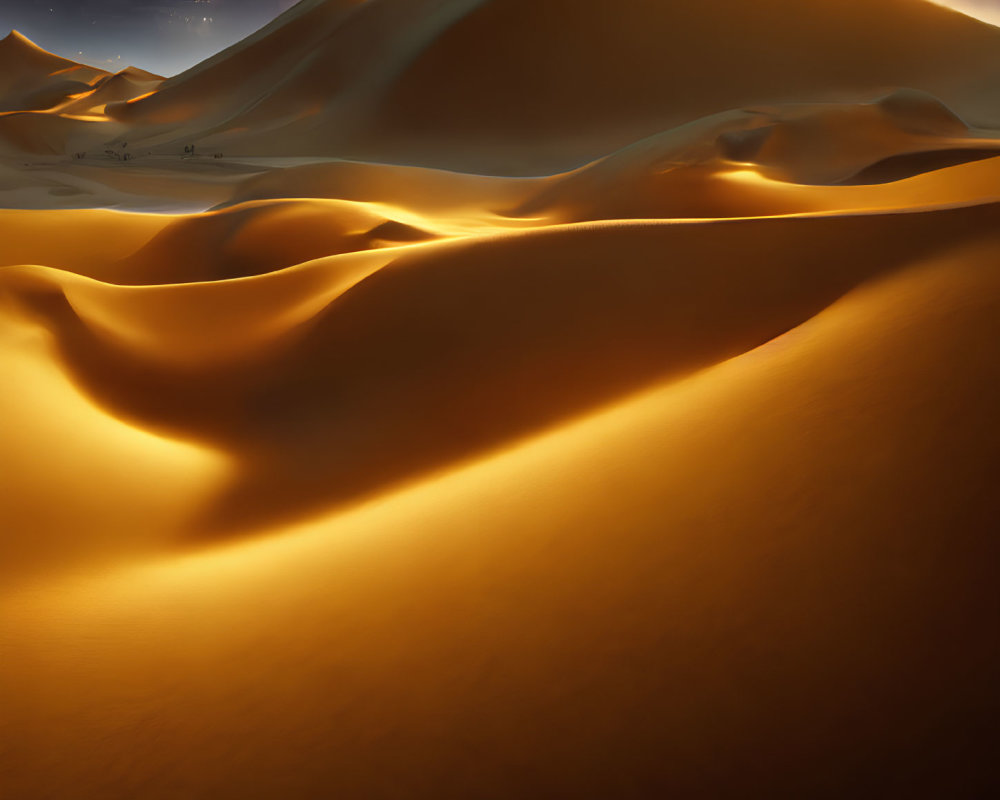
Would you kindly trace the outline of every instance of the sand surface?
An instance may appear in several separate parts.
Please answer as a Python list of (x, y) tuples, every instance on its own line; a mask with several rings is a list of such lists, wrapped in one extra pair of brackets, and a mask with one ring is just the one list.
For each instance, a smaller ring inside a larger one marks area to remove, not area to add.
[(15, 33), (0, 44), (0, 795), (22, 800), (225, 798), (982, 798), (996, 791), (1000, 473), (1000, 30), (923, 0), (675, 3), (508, 0), (306, 0), (250, 39), (170, 80), (132, 68), (112, 76), (46, 53)]

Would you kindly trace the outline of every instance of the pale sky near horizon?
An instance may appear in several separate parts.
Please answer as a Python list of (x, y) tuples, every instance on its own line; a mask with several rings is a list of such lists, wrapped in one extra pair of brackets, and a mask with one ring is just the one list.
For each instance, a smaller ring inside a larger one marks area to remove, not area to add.
[(132, 65), (168, 76), (182, 71), (249, 35), (295, 4), (298, 0), (0, 0), (0, 39), (11, 29), (16, 29), (40, 46), (65, 57), (113, 71)]
[(940, 5), (946, 6), (996, 25), (1000, 26), (1000, 0), (930, 0)]

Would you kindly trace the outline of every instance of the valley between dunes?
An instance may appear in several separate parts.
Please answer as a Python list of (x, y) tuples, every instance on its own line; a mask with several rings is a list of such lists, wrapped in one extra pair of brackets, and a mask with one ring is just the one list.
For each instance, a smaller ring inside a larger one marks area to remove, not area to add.
[(509, 798), (986, 797), (996, 790), (1000, 408), (1000, 29), (919, 0), (667, 4), (508, 0), (306, 0), (245, 42), (169, 80), (133, 67), (114, 76), (49, 54), (15, 32), (0, 43), (0, 791), (9, 798)]

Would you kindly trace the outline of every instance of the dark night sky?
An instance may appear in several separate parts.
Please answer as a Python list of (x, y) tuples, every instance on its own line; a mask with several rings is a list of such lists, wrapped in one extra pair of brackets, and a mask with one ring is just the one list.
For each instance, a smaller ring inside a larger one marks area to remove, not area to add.
[(44, 48), (72, 59), (113, 70), (133, 65), (166, 75), (176, 74), (253, 32), (293, 5), (298, 0), (0, 0), (0, 39), (11, 29), (17, 29)]
[[(107, 69), (119, 69), (130, 64), (167, 75), (176, 74), (253, 32), (295, 4), (298, 0), (0, 0), (0, 39), (11, 29), (17, 29), (43, 47), (64, 56)], [(1000, 0), (931, 0), (955, 8), (1000, 25)]]

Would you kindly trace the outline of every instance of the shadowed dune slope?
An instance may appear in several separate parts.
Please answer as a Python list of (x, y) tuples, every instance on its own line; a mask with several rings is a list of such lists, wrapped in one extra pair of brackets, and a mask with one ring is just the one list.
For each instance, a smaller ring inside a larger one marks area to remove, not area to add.
[(0, 101), (20, 104), (0, 117), (0, 206), (0, 231), (0, 795), (17, 800), (313, 799), (406, 800), (982, 798), (996, 796), (998, 685), (1000, 408), (1000, 31), (921, 0), (642, 2), (638, 0), (306, 0), (245, 41), (168, 81), (135, 69), (89, 79), (89, 89), (46, 107), (73, 68), (15, 35), (0, 43)]
[(101, 145), (117, 136), (123, 126), (110, 123), (103, 113), (107, 103), (128, 100), (154, 91), (163, 82), (161, 77), (132, 66), (115, 74), (66, 59), (43, 50), (18, 32), (13, 30), (0, 44), (0, 157), (15, 155), (65, 155)]
[[(918, 213), (677, 224), (648, 222), (587, 224), (413, 244), (388, 243), (388, 249), (338, 255), (245, 281), (119, 288), (39, 267), (9, 268), (2, 277), (18, 314), (49, 331), (65, 369), (96, 404), (134, 424), (228, 453), (237, 467), (233, 485), (199, 524), (203, 536), (348, 503), (545, 428), (667, 376), (680, 375), (751, 349), (798, 325), (860, 282), (993, 229), (995, 205)], [(345, 249), (337, 230), (317, 227), (309, 239), (310, 212), (294, 205), (246, 207), (168, 226), (121, 264), (118, 281), (129, 284), (147, 273), (152, 284), (256, 275), (266, 241), (283, 235), (318, 254)], [(357, 229), (378, 230), (379, 218), (361, 218)]]
[(102, 148), (106, 139), (123, 130), (122, 126), (108, 123), (100, 119), (91, 120), (72, 118), (46, 112), (12, 112), (0, 116), (0, 155), (16, 158), (40, 156), (60, 156), (77, 151)]
[(20, 110), (43, 110), (51, 108), (75, 94), (89, 91), (96, 82), (109, 76), (109, 72), (79, 64), (41, 49), (17, 31), (13, 31), (0, 42), (0, 112)]
[(938, 7), (913, 0), (824, 0), (806, 5), (779, 0), (756, 3), (728, 0), (708, 4), (624, 2), (611, 7), (601, 2), (508, 0), (432, 2), (373, 0), (359, 5), (340, 1), (303, 3), (256, 37), (164, 85), (156, 95), (117, 109), (114, 116), (144, 130), (152, 144), (191, 138), (233, 153), (293, 152), (367, 158), (499, 172), (554, 171), (590, 160), (635, 140), (715, 112), (762, 103), (869, 99), (901, 86), (931, 92), (974, 125), (997, 123), (987, 90), (1000, 74), (1000, 30)]
[[(667, 377), (675, 378), (745, 352), (801, 324), (860, 283), (983, 236), (994, 228), (998, 158), (982, 159), (878, 185), (822, 186), (804, 179), (862, 173), (889, 153), (928, 152), (964, 141), (994, 146), (989, 136), (974, 137), (954, 114), (928, 94), (893, 92), (874, 104), (812, 104), (719, 115), (643, 141), (573, 171), (541, 178), (501, 178), (419, 168), (341, 161), (265, 171), (235, 186), (227, 203), (212, 213), (170, 216), (97, 211), (8, 212), (0, 217), (0, 274), (16, 329), (42, 332), (60, 369), (99, 413), (224, 456), (232, 472), (213, 502), (187, 506), (190, 530), (176, 540), (207, 540), (352, 505), (529, 437)], [(740, 144), (731, 134), (757, 134), (753, 152), (726, 153)], [(831, 159), (834, 141), (856, 141)], [(125, 186), (125, 167), (111, 180)], [(45, 236), (58, 223), (65, 235)]]
[(251, 201), (284, 198), (322, 198), (395, 205), (426, 213), (447, 215), (464, 209), (501, 213), (522, 201), (548, 182), (543, 179), (515, 179), (403, 166), (343, 161), (321, 164), (313, 164), (275, 170), (247, 179), (234, 189), (225, 206)]
[[(0, 664), (10, 741), (6, 784), (16, 796), (163, 797), (195, 787), (222, 799), (328, 793), (364, 797), (748, 796), (867, 796), (981, 796), (993, 786), (991, 729), (997, 667), (995, 493), (997, 361), (982, 345), (997, 338), (996, 243), (952, 248), (842, 299), (792, 334), (680, 384), (654, 385), (652, 393), (368, 507), (266, 540), (192, 557), (135, 564), (7, 597), (7, 630), (18, 649)], [(45, 664), (45, 691), (39, 694), (38, 664)]]
[[(980, 138), (982, 149), (973, 151), (931, 149), (879, 159), (870, 152), (840, 169), (853, 175), (838, 186), (807, 185), (786, 179), (790, 168), (726, 160), (703, 134), (684, 142), (684, 137), (666, 134), (643, 141), (572, 172), (540, 178), (499, 178), (391, 165), (339, 162), (270, 170), (238, 183), (220, 209), (277, 200), (284, 197), (338, 200), (370, 206), (444, 230), (471, 232), (612, 219), (662, 219), (754, 217), (794, 214), (902, 210), (940, 205), (978, 203), (997, 198), (997, 173), (1000, 168), (1000, 142)], [(949, 140), (931, 139), (924, 146), (944, 148)], [(891, 180), (893, 171), (904, 172), (904, 180)]]
[(57, 109), (61, 114), (103, 114), (108, 104), (130, 100), (154, 92), (162, 83), (164, 78), (133, 67), (129, 67), (99, 81), (91, 91), (79, 97), (74, 98)]

